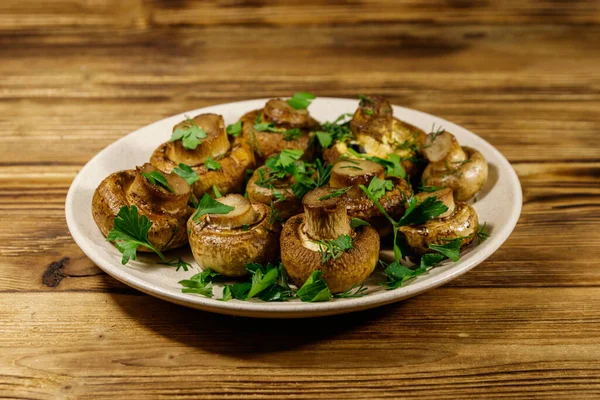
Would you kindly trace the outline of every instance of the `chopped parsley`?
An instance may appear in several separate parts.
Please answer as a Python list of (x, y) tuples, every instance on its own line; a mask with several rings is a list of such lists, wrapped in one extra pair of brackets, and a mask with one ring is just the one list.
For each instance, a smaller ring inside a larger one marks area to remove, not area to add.
[(287, 100), (288, 104), (295, 109), (307, 109), (311, 102), (317, 97), (311, 93), (305, 92), (298, 92), (293, 95), (293, 97)]
[(170, 142), (181, 140), (183, 147), (190, 150), (194, 150), (200, 144), (201, 140), (207, 137), (206, 132), (195, 123), (195, 121), (187, 116), (185, 116), (186, 120), (183, 124), (184, 126), (175, 130), (172, 134)]
[(181, 163), (180, 162), (179, 166), (174, 168), (173, 172), (174, 172), (185, 180), (190, 186), (194, 184), (199, 178), (196, 172), (189, 166), (185, 164)]
[(340, 189), (338, 189), (324, 196), (318, 198), (319, 201), (327, 200), (328, 199), (337, 197), (341, 196), (347, 192), (353, 187), (351, 186), (348, 187)]
[(164, 265), (172, 266), (176, 267), (176, 272), (182, 269), (183, 269), (186, 273), (190, 267), (191, 269), (191, 264), (185, 261), (181, 258), (177, 258), (179, 259), (175, 259), (165, 262), (159, 262), (159, 264)]
[(242, 121), (239, 121), (234, 124), (228, 125), (226, 129), (227, 134), (231, 135), (229, 136), (237, 137), (241, 134), (242, 130)]
[(171, 193), (175, 193), (174, 189), (169, 185), (164, 175), (163, 175), (157, 170), (147, 173), (142, 171), (142, 175), (147, 179), (147, 181), (153, 185), (164, 189)]
[(350, 236), (346, 234), (341, 234), (338, 238), (329, 240), (325, 240), (313, 241), (319, 245), (319, 252), (321, 255), (321, 260), (322, 264), (326, 264), (329, 261), (338, 259), (344, 252), (353, 248), (352, 240)]
[(226, 214), (234, 210), (234, 207), (229, 206), (221, 203), (215, 200), (205, 193), (200, 201), (196, 211), (193, 216), (193, 220), (195, 221), (204, 215), (211, 214)]
[(209, 157), (205, 160), (204, 164), (208, 169), (209, 170), (220, 170), (221, 168), (221, 164), (217, 161), (212, 158), (213, 157)]

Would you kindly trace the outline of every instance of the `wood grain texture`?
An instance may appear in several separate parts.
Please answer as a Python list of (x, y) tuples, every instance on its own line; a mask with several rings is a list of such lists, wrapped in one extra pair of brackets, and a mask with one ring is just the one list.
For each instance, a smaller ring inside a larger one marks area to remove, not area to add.
[[(600, 165), (600, 3), (595, 1), (345, 0), (336, 1), (192, 0), (61, 0), (31, 1), (0, 1), (0, 250), (0, 398), (54, 399), (151, 398), (262, 399), (505, 398), (600, 399)], [(483, 264), (445, 286), (398, 304), (346, 316), (298, 321), (261, 321), (213, 315), (172, 305), (137, 292), (104, 274), (80, 251), (69, 235), (64, 218), (64, 198), (75, 174), (94, 154), (121, 136), (160, 118), (206, 105), (258, 97), (284, 96), (299, 90), (311, 90), (322, 96), (353, 97), (362, 92), (382, 93), (394, 103), (435, 114), (469, 128), (497, 147), (513, 163), (524, 189), (523, 215), (508, 242)]]

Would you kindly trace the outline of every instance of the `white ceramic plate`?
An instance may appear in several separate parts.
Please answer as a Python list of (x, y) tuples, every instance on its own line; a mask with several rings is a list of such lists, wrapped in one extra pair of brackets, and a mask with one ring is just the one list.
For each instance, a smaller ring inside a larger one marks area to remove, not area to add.
[[(329, 302), (313, 303), (303, 303), (297, 300), (285, 302), (240, 301), (236, 300), (225, 302), (215, 300), (222, 295), (222, 288), (216, 285), (213, 300), (194, 294), (182, 294), (178, 281), (201, 271), (194, 261), (188, 248), (168, 253), (166, 258), (180, 256), (193, 265), (194, 269), (187, 272), (157, 264), (158, 259), (150, 255), (139, 255), (137, 261), (131, 261), (126, 266), (121, 265), (121, 255), (113, 245), (107, 241), (95, 224), (91, 212), (92, 197), (95, 189), (104, 178), (115, 171), (129, 169), (148, 161), (151, 154), (156, 147), (169, 139), (172, 127), (183, 119), (185, 114), (193, 116), (209, 112), (223, 115), (227, 124), (231, 124), (248, 111), (261, 108), (267, 99), (258, 99), (208, 107), (191, 111), (164, 119), (133, 132), (110, 145), (89, 161), (76, 177), (71, 186), (66, 199), (66, 220), (73, 238), (88, 257), (107, 273), (124, 283), (146, 293), (171, 302), (199, 309), (226, 314), (255, 317), (306, 317), (330, 315), (366, 309), (402, 300), (439, 286), (463, 274), (483, 261), (499, 248), (512, 232), (520, 215), (522, 200), (521, 188), (517, 175), (507, 160), (490, 144), (466, 129), (432, 115), (394, 105), (394, 115), (428, 132), (433, 124), (444, 127), (456, 136), (461, 144), (479, 149), (488, 161), (490, 169), (488, 181), (474, 205), (481, 223), (486, 220), (490, 238), (478, 246), (472, 245), (463, 251), (459, 262), (445, 261), (425, 274), (395, 290), (386, 290), (377, 284), (384, 279), (381, 271), (377, 269), (368, 282), (369, 290), (365, 297), (346, 299), (335, 299)], [(311, 115), (321, 121), (334, 121), (341, 113), (353, 113), (357, 106), (357, 100), (330, 98), (317, 98), (310, 107)]]

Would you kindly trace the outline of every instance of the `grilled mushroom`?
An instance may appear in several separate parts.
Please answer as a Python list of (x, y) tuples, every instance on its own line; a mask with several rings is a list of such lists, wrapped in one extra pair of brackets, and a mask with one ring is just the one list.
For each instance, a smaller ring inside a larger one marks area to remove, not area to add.
[[(281, 179), (272, 179), (270, 168), (264, 167), (259, 167), (253, 174), (249, 180), (246, 188), (248, 195), (248, 199), (253, 202), (266, 204), (274, 207), (277, 211), (281, 220), (285, 221), (292, 216), (302, 212), (302, 204), (300, 199), (298, 199), (291, 188), (295, 181), (294, 177), (289, 175)], [(264, 182), (270, 180), (270, 184), (264, 184)]]
[(450, 133), (445, 131), (439, 134), (432, 134), (428, 135), (423, 148), (423, 153), (430, 162), (425, 169), (422, 176), (422, 181), (428, 185), (453, 188), (454, 196), (458, 201), (466, 201), (475, 195), (484, 185), (488, 176), (488, 165), (483, 155), (478, 151), (469, 147), (461, 147), (455, 137)]
[[(171, 141), (163, 144), (154, 151), (150, 161), (152, 165), (164, 172), (170, 172), (181, 163), (188, 165), (198, 174), (199, 180), (193, 184), (193, 191), (196, 197), (200, 198), (205, 193), (211, 193), (214, 185), (222, 195), (230, 193), (240, 193), (244, 190), (245, 173), (246, 169), (254, 169), (255, 161), (252, 150), (244, 138), (233, 138), (227, 135), (224, 121), (222, 116), (215, 114), (201, 114), (191, 120), (187, 120), (175, 126), (172, 130), (187, 129), (197, 127), (204, 131), (206, 135), (194, 149), (186, 148), (182, 140)], [(204, 164), (211, 158), (219, 163), (217, 168)]]
[[(336, 197), (318, 200), (332, 193), (334, 189), (318, 188), (305, 195), (303, 199), (304, 213), (291, 217), (284, 226), (280, 239), (281, 251), (281, 258), (286, 271), (293, 283), (300, 286), (308, 279), (312, 272), (319, 270), (324, 272), (323, 276), (331, 292), (342, 292), (357, 284), (361, 283), (373, 272), (379, 257), (380, 240), (376, 230), (368, 225), (352, 230), (350, 226), (349, 219), (345, 205)], [(323, 245), (317, 242), (323, 240), (327, 241), (338, 238), (342, 235), (349, 235), (352, 239), (352, 248), (343, 252), (336, 258), (330, 258), (324, 264), (322, 257)]]
[(417, 254), (423, 254), (431, 251), (428, 245), (433, 244), (439, 245), (444, 244), (453, 239), (462, 238), (462, 245), (463, 247), (469, 244), (475, 236), (478, 228), (478, 217), (474, 209), (466, 203), (462, 202), (455, 202), (453, 196), (452, 189), (447, 188), (436, 192), (426, 193), (420, 193), (416, 196), (421, 200), (431, 196), (435, 196), (447, 206), (448, 210), (443, 214), (420, 225), (411, 225), (399, 227), (399, 231), (405, 235), (408, 246)]
[(317, 121), (310, 117), (308, 110), (304, 109), (294, 109), (285, 100), (279, 98), (268, 101), (263, 109), (252, 111), (244, 115), (241, 119), (243, 123), (243, 136), (249, 143), (258, 161), (264, 161), (274, 154), (279, 153), (284, 149), (299, 149), (305, 151), (305, 157), (310, 159), (312, 155), (311, 137), (319, 125)]
[[(371, 161), (359, 159), (347, 159), (337, 163), (333, 166), (329, 183), (330, 187), (337, 189), (350, 188), (344, 197), (341, 197), (339, 201), (345, 204), (349, 216), (362, 219), (368, 222), (377, 229), (381, 236), (385, 236), (391, 232), (391, 225), (381, 212), (378, 206), (373, 203), (360, 188), (359, 185), (369, 186), (373, 178), (384, 179), (384, 168), (379, 164)], [(394, 185), (392, 190), (386, 192), (384, 196), (378, 200), (391, 217), (396, 219), (402, 216), (405, 210), (404, 202), (406, 198), (410, 196), (411, 191), (406, 181), (399, 178), (392, 177), (388, 178)]]
[(219, 202), (234, 208), (228, 214), (208, 214), (196, 219), (192, 216), (188, 221), (189, 239), (194, 258), (201, 267), (205, 269), (209, 268), (227, 276), (235, 277), (246, 275), (245, 265), (249, 263), (265, 263), (273, 261), (278, 258), (279, 238), (280, 227), (279, 223), (271, 220), (271, 211), (270, 207), (260, 203), (252, 203), (239, 194), (231, 194), (218, 199)]
[(378, 96), (363, 96), (355, 113), (350, 123), (350, 127), (355, 139), (349, 142), (338, 142), (323, 152), (323, 157), (328, 163), (332, 164), (338, 161), (340, 156), (348, 153), (348, 149), (352, 148), (361, 153), (385, 158), (392, 154), (396, 154), (403, 159), (402, 166), (414, 182), (423, 169), (418, 161), (418, 149), (421, 141), (424, 140), (425, 134), (421, 129), (393, 117), (393, 109), (387, 100)]
[[(186, 222), (193, 210), (187, 206), (191, 193), (190, 187), (184, 179), (175, 174), (162, 174), (172, 191), (162, 186), (151, 183), (142, 173), (148, 174), (157, 171), (151, 164), (145, 164), (135, 170), (120, 171), (110, 175), (104, 179), (95, 191), (92, 201), (92, 212), (94, 220), (105, 236), (112, 230), (115, 218), (122, 207), (136, 205), (142, 215), (146, 215), (152, 223), (148, 236), (150, 243), (159, 250), (167, 250), (183, 246), (187, 243)], [(140, 247), (138, 251), (151, 251), (144, 247)]]

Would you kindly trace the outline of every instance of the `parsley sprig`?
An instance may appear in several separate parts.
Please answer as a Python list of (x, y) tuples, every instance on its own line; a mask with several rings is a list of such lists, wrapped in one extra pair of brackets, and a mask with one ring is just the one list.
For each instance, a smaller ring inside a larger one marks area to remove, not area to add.
[(161, 262), (158, 264), (165, 265), (176, 267), (176, 272), (182, 269), (186, 272), (188, 271), (188, 270), (191, 266), (191, 264), (185, 261), (181, 258), (177, 258), (179, 259), (175, 259), (165, 262)]
[(184, 122), (184, 126), (177, 129), (173, 132), (170, 141), (171, 142), (179, 140), (182, 140), (182, 144), (184, 148), (191, 150), (195, 150), (200, 143), (202, 138), (203, 139), (207, 137), (206, 132), (195, 123), (195, 121), (186, 115), (186, 121)]
[(122, 253), (122, 265), (126, 264), (131, 259), (136, 261), (137, 251), (138, 247), (143, 246), (153, 251), (164, 261), (166, 261), (162, 254), (148, 239), (148, 233), (152, 225), (147, 216), (139, 214), (136, 205), (121, 207), (114, 221), (114, 226), (107, 236), (107, 241), (113, 241), (118, 250)]
[(153, 185), (164, 189), (171, 193), (175, 192), (173, 188), (169, 185), (164, 175), (162, 175), (159, 171), (155, 170), (148, 173), (142, 171), (142, 175), (146, 178), (147, 181)]
[(317, 97), (311, 93), (305, 92), (298, 92), (293, 95), (293, 97), (287, 100), (288, 104), (295, 109), (307, 109), (311, 102)]
[(352, 114), (341, 114), (335, 121), (322, 123), (322, 130), (316, 132), (315, 135), (320, 145), (324, 149), (329, 148), (333, 143), (340, 142), (348, 142), (354, 138), (349, 125), (350, 120), (346, 118), (352, 117)]
[(314, 242), (319, 245), (319, 252), (321, 255), (321, 260), (322, 264), (326, 264), (329, 261), (338, 259), (344, 252), (353, 248), (352, 238), (348, 234), (343, 234), (335, 239), (327, 240), (322, 239)]
[(221, 203), (212, 198), (206, 193), (205, 193), (199, 203), (196, 211), (192, 217), (194, 221), (198, 220), (201, 216), (209, 214), (226, 214), (234, 210), (234, 207), (229, 206)]
[(181, 163), (180, 162), (179, 166), (174, 168), (173, 172), (174, 172), (185, 180), (190, 186), (194, 184), (199, 178), (197, 173), (189, 166), (185, 164)]

